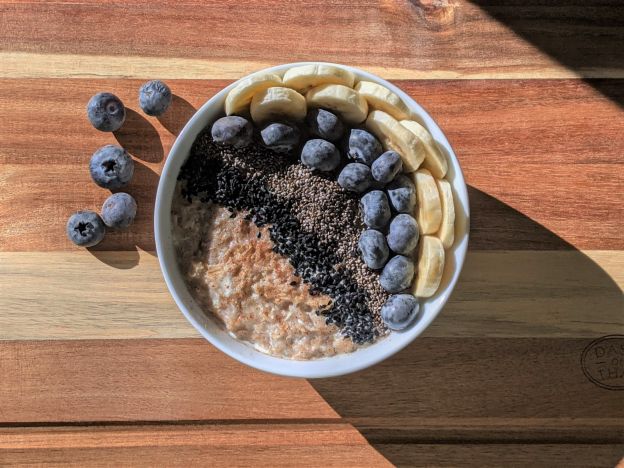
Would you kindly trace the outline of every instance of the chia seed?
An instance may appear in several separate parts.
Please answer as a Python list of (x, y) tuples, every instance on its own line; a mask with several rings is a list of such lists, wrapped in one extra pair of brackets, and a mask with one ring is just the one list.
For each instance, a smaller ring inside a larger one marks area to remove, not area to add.
[(259, 227), (266, 226), (275, 252), (287, 258), (295, 270), (294, 274), (310, 286), (310, 295), (327, 294), (333, 301), (317, 310), (325, 317), (327, 323), (337, 325), (343, 334), (359, 344), (370, 342), (385, 331), (378, 312), (388, 296), (379, 286), (377, 273), (368, 270), (360, 258), (356, 242), (363, 227), (358, 205), (358, 198), (340, 188), (335, 181), (335, 174), (318, 174), (299, 164), (296, 155), (276, 153), (255, 142), (243, 149), (219, 146), (212, 141), (209, 132), (204, 131), (197, 138), (177, 179), (185, 182), (182, 195), (190, 201), (194, 197), (219, 204), (230, 210), (233, 218), (239, 213)]

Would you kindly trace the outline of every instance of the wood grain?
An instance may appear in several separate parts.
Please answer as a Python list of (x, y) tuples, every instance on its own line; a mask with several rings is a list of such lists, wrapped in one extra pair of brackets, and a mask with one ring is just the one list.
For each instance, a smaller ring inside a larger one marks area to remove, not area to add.
[(392, 466), (384, 457), (377, 453), (353, 427), (347, 424), (308, 424), (234, 425), (194, 425), (131, 427), (32, 428), (0, 429), (0, 460), (4, 465), (41, 464), (48, 466), (278, 466), (292, 466), (295, 459), (297, 466), (317, 466), (321, 461), (324, 466)]
[[(79, 250), (75, 252), (0, 252), (0, 340), (140, 338), (167, 338), (198, 337), (197, 332), (182, 316), (167, 290), (156, 258), (149, 252), (92, 252)], [(589, 337), (624, 331), (624, 253), (619, 251), (540, 251), (476, 251), (469, 252), (461, 278), (447, 306), (426, 332), (427, 337)]]
[[(624, 139), (620, 130), (624, 122), (624, 116), (617, 106), (580, 81), (560, 80), (501, 80), (497, 81), (413, 81), (397, 83), (426, 107), (445, 131), (459, 158), (471, 189), (471, 247), (475, 249), (624, 249), (622, 196), (624, 184), (621, 155), (624, 151)], [(1, 80), (4, 92), (0, 97), (0, 109), (12, 109), (10, 114), (0, 111), (0, 165), (0, 250), (9, 251), (73, 249), (63, 232), (65, 220), (74, 210), (100, 207), (108, 192), (95, 186), (90, 180), (87, 163), (93, 151), (103, 144), (120, 143), (133, 154), (137, 162), (135, 178), (127, 190), (138, 199), (139, 213), (133, 229), (110, 235), (98, 249), (113, 250), (154, 250), (152, 215), (156, 186), (164, 157), (168, 152), (176, 134), (198, 106), (227, 83), (222, 81), (175, 81), (169, 83), (177, 96), (172, 111), (159, 120), (131, 112), (123, 129), (115, 135), (93, 131), (84, 115), (84, 106), (93, 93), (104, 90), (114, 91), (132, 108), (136, 108), (136, 93), (141, 81), (129, 80)], [(611, 91), (622, 93), (622, 80), (610, 80)], [(71, 86), (72, 93), (57, 92), (65, 86)], [(38, 229), (31, 229), (34, 216), (38, 221)]]
[[(544, 3), (536, 0), (507, 5), (490, 1), (399, 1), (393, 2), (330, 0), (311, 6), (302, 0), (287, 2), (257, 1), (235, 4), (222, 0), (207, 4), (195, 1), (178, 2), (173, 10), (166, 1), (140, 1), (102, 3), (92, 1), (66, 2), (47, 2), (34, 8), (30, 2), (0, 2), (0, 49), (5, 52), (22, 53), (21, 60), (2, 70), (10, 76), (37, 76), (44, 70), (38, 59), (50, 65), (48, 74), (63, 72), (65, 77), (89, 74), (132, 76), (153, 76), (164, 70), (168, 77), (196, 77), (200, 71), (207, 78), (235, 78), (263, 64), (317, 59), (392, 70), (393, 77), (410, 78), (424, 73), (453, 78), (459, 76), (498, 77), (556, 77), (566, 73), (565, 67), (584, 77), (624, 76), (624, 62), (619, 50), (624, 36), (618, 2), (592, 2), (591, 8), (562, 1)], [(77, 56), (61, 63), (54, 56)], [(101, 58), (100, 66), (93, 66), (93, 58)], [(119, 56), (123, 65), (115, 67)]]
[[(372, 433), (382, 428), (397, 431), (394, 435), (403, 439), (431, 439), (433, 420), (448, 422), (447, 434), (456, 427), (455, 434), (477, 433), (486, 426), (495, 439), (497, 429), (508, 423), (519, 439), (525, 440), (537, 434), (557, 434), (557, 427), (578, 427), (581, 435), (604, 423), (600, 431), (613, 430), (613, 437), (621, 437), (624, 426), (624, 408), (621, 404), (621, 392), (605, 390), (593, 384), (584, 376), (579, 361), (581, 353), (591, 339), (425, 338), (419, 339), (399, 354), (370, 369), (340, 378), (306, 381), (274, 377), (247, 368), (233, 361), (200, 339), (156, 340), (100, 340), (36, 342), (8, 341), (0, 344), (1, 402), (0, 424), (53, 423), (108, 421), (152, 421), (241, 420), (252, 422), (258, 419), (334, 420), (341, 417)], [(497, 436), (509, 441), (513, 434)]]
[(0, 423), (114, 421), (219, 420), (336, 420), (338, 416), (305, 380), (280, 378), (253, 370), (219, 352), (203, 340), (107, 340), (52, 342), (0, 342), (0, 415)]
[(577, 444), (550, 444), (534, 443), (532, 444), (380, 444), (375, 446), (397, 467), (476, 467), (480, 468), (510, 466), (517, 468), (548, 468), (564, 466), (570, 468), (605, 467), (615, 466), (622, 457), (624, 446), (620, 444), (603, 444), (599, 445)]

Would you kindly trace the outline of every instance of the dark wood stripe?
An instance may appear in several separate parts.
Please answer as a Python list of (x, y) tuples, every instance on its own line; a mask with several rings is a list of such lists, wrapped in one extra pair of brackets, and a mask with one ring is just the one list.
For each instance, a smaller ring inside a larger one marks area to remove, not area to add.
[(0, 423), (107, 421), (147, 421), (182, 420), (346, 418), (371, 431), (381, 427), (398, 429), (426, 427), (440, 421), (448, 428), (450, 418), (461, 431), (471, 425), (493, 428), (508, 423), (510, 427), (521, 428), (525, 419), (529, 430), (539, 431), (540, 421), (544, 421), (542, 429), (597, 427), (604, 418), (606, 427), (624, 429), (624, 408), (621, 404), (621, 392), (602, 389), (585, 378), (580, 360), (583, 349), (592, 339), (470, 338), (429, 338), (423, 337), (395, 356), (367, 370), (339, 378), (305, 381), (276, 377), (252, 370), (234, 361), (201, 339), (159, 340), (95, 340), (35, 342), (13, 341), (0, 342), (0, 397), (3, 402)]
[(623, 444), (588, 445), (584, 444), (537, 444), (373, 444), (389, 460), (398, 467), (499, 467), (504, 466), (540, 468), (564, 467), (571, 468), (604, 467), (615, 467), (620, 460), (624, 463), (622, 456), (624, 449)]
[(338, 417), (305, 380), (285, 379), (252, 370), (219, 352), (204, 340), (185, 339), (181, 340), (117, 340), (0, 342), (0, 401), (0, 423), (112, 421), (212, 420), (308, 419), (334, 419)]
[[(473, 81), (403, 81), (397, 83), (422, 103), (438, 121), (450, 140), (462, 164), (470, 189), (472, 216), (471, 249), (551, 250), (555, 249), (624, 249), (622, 196), (624, 140), (621, 131), (624, 119), (618, 107), (579, 80), (481, 80)], [(0, 163), (3, 169), (0, 179), (0, 249), (7, 251), (38, 250), (63, 250), (73, 248), (63, 235), (65, 219), (76, 209), (99, 209), (108, 192), (92, 184), (86, 167), (92, 151), (107, 143), (121, 143), (137, 158), (136, 176), (127, 190), (137, 198), (140, 212), (132, 229), (109, 235), (99, 249), (108, 250), (154, 249), (152, 217), (156, 186), (163, 161), (181, 127), (199, 105), (228, 82), (171, 80), (170, 84), (177, 96), (172, 110), (159, 121), (130, 111), (127, 123), (117, 135), (94, 131), (86, 120), (84, 108), (89, 97), (97, 91), (109, 90), (118, 94), (132, 109), (136, 109), (138, 80), (72, 80), (50, 79), (3, 80), (0, 107), (13, 110), (0, 116)], [(624, 80), (607, 81), (614, 91), (624, 89)], [(71, 94), (62, 90), (71, 86)]]
[(21, 465), (102, 466), (215, 466), (292, 466), (295, 459), (297, 466), (391, 466), (384, 457), (377, 453), (353, 427), (347, 424), (296, 424), (282, 425), (269, 423), (258, 425), (169, 426), (125, 427), (41, 428), (0, 429), (0, 459), (4, 465)]

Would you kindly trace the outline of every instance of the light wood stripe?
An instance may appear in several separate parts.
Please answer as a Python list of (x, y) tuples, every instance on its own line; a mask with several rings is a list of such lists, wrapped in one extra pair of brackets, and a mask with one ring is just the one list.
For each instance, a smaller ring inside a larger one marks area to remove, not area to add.
[[(152, 253), (142, 251), (126, 252), (90, 252), (77, 249), (69, 252), (1, 252), (0, 260), (0, 339), (169, 338), (196, 337), (197, 333), (178, 311), (166, 288), (156, 259)], [(469, 252), (460, 281), (448, 305), (427, 331), (425, 336), (448, 337), (561, 337), (594, 336), (624, 332), (624, 251), (502, 251), (484, 252)]]
[[(0, 78), (98, 78), (169, 79), (224, 79), (235, 80), (249, 73), (290, 61), (222, 60), (140, 56), (122, 56), (57, 54), (18, 52), (0, 52)], [(564, 79), (587, 78), (624, 78), (624, 69), (599, 68), (587, 69), (577, 72), (553, 63), (548, 66), (516, 70), (472, 71), (468, 70), (403, 68), (394, 66), (376, 66), (367, 64), (353, 65), (388, 79), (407, 80), (438, 80), (495, 79)]]

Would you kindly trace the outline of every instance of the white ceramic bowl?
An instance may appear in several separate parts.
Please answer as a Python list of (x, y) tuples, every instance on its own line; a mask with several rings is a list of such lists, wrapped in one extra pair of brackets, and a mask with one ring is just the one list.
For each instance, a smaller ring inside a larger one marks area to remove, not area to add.
[[(400, 96), (419, 120), (430, 132), (449, 160), (449, 169), (447, 177), (453, 187), (456, 206), (456, 234), (454, 246), (447, 252), (447, 261), (441, 285), (436, 295), (421, 304), (421, 311), (417, 322), (406, 331), (394, 332), (374, 344), (360, 349), (355, 352), (317, 360), (297, 361), (278, 358), (261, 353), (249, 345), (230, 336), (210, 314), (205, 314), (192, 298), (179, 271), (173, 246), (171, 228), (171, 204), (179, 170), (187, 158), (195, 138), (201, 131), (224, 113), (224, 103), (227, 93), (236, 83), (231, 84), (208, 100), (192, 117), (179, 135), (168, 156), (159, 182), (155, 207), (155, 239), (158, 258), (167, 285), (180, 310), (196, 329), (213, 345), (238, 361), (267, 372), (286, 376), (316, 378), (343, 375), (363, 369), (382, 361), (402, 349), (423, 332), (436, 317), (447, 301), (458, 279), (465, 257), (468, 243), (469, 209), (467, 191), (460, 165), (450, 145), (442, 131), (425, 110), (399, 88), (377, 76), (355, 68), (339, 65), (352, 71), (358, 79), (370, 80), (384, 85)], [(290, 63), (262, 70), (283, 74), (287, 69), (305, 63)]]

